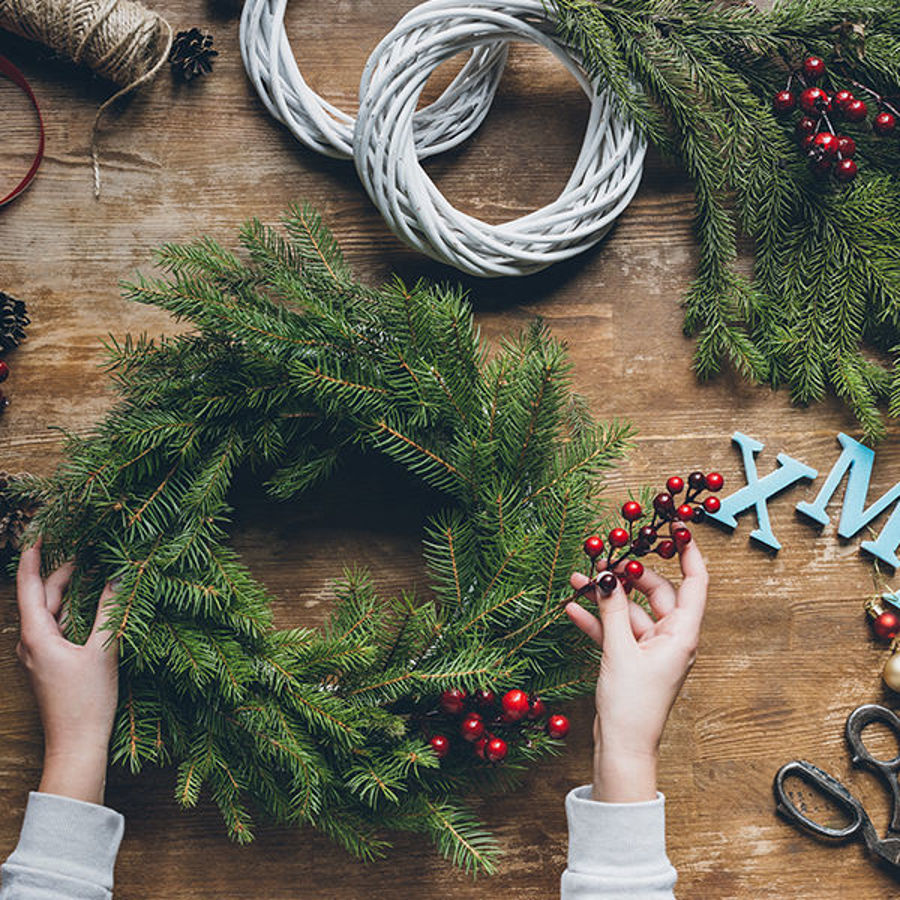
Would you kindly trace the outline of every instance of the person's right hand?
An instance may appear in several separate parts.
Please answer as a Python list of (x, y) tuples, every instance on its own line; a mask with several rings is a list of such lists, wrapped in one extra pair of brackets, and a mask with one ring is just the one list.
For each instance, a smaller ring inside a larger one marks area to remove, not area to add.
[[(602, 647), (603, 652), (596, 692), (596, 703), (593, 799), (611, 802), (633, 802), (655, 799), (658, 748), (668, 715), (695, 658), (707, 594), (708, 574), (699, 549), (693, 540), (679, 553), (684, 578), (677, 591), (669, 581), (648, 568), (634, 586), (646, 595), (656, 620), (627, 596), (620, 584), (605, 598), (598, 589), (593, 591), (599, 610), (599, 619), (574, 601), (565, 610), (576, 625)], [(589, 582), (585, 575), (573, 574), (571, 584), (577, 590)]]
[(44, 768), (39, 790), (99, 804), (103, 802), (109, 744), (118, 698), (118, 642), (102, 629), (109, 616), (113, 591), (108, 584), (102, 594), (93, 631), (84, 645), (73, 644), (64, 637), (60, 622), (64, 595), (74, 567), (66, 563), (43, 581), (40, 574), (41, 546), (39, 542), (22, 552), (18, 569), (17, 587), (21, 626), (17, 655), (27, 671), (39, 708), (45, 737)]

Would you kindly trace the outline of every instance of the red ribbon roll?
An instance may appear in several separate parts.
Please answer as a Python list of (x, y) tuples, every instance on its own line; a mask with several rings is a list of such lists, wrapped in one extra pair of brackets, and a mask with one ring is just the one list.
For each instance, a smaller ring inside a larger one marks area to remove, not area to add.
[(33, 105), (38, 118), (39, 128), (39, 141), (38, 148), (32, 163), (27, 173), (13, 190), (4, 197), (0, 198), (0, 207), (4, 206), (12, 201), (26, 189), (34, 178), (42, 160), (45, 146), (45, 134), (42, 116), (35, 96), (28, 82), (20, 70), (4, 57), (0, 56), (0, 75), (5, 76), (20, 88), (27, 96)]

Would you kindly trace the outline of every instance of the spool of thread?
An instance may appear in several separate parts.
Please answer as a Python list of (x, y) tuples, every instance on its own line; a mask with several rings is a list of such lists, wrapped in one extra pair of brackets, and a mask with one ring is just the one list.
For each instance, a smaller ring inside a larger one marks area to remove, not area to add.
[(91, 151), (95, 196), (99, 196), (100, 186), (99, 164), (96, 146), (96, 132), (103, 113), (116, 100), (153, 78), (166, 61), (172, 44), (173, 31), (166, 19), (133, 0), (0, 0), (0, 27), (26, 38), (40, 42), (76, 64), (82, 64), (119, 86), (119, 90), (100, 106), (94, 120), (91, 137)]

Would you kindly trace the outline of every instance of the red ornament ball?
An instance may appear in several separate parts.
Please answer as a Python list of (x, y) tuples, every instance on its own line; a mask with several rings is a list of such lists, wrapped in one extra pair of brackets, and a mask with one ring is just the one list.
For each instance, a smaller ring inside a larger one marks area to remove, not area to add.
[(832, 157), (837, 154), (838, 140), (834, 134), (827, 132), (821, 132), (814, 137), (812, 148), (816, 153), (826, 157)]
[(674, 532), (673, 538), (678, 549), (681, 550), (691, 542), (692, 538), (691, 532), (685, 527)]
[(570, 723), (566, 716), (559, 714), (555, 714), (548, 719), (547, 726), (547, 731), (550, 737), (556, 739), (561, 739), (566, 737), (570, 729)]
[(629, 532), (622, 528), (616, 528), (609, 532), (609, 541), (612, 546), (618, 548), (624, 547), (630, 541)]
[(784, 115), (793, 111), (796, 106), (796, 96), (789, 90), (782, 90), (774, 95), (772, 103), (774, 112), (779, 115)]
[(895, 116), (888, 112), (883, 111), (874, 118), (872, 125), (873, 131), (880, 136), (887, 136), (891, 134), (895, 131), (897, 123)]
[(843, 109), (843, 114), (848, 121), (856, 123), (863, 121), (867, 115), (867, 106), (863, 100), (855, 99), (845, 105)]
[(834, 174), (837, 179), (842, 182), (850, 182), (858, 175), (858, 167), (854, 160), (848, 158), (840, 160), (836, 165), (834, 169)]
[(502, 707), (505, 715), (513, 721), (518, 721), (525, 717), (530, 711), (530, 704), (528, 694), (520, 689), (514, 689), (507, 692), (502, 699)]
[(802, 67), (803, 73), (806, 78), (813, 81), (818, 79), (824, 74), (826, 69), (824, 61), (820, 58), (815, 56), (809, 56), (804, 61)]
[(900, 630), (900, 617), (890, 610), (886, 610), (878, 615), (872, 622), (872, 626), (875, 633), (879, 638), (886, 640), (891, 640), (896, 637)]
[(529, 712), (527, 718), (530, 720), (536, 720), (544, 717), (547, 713), (546, 706), (541, 698), (534, 698), (531, 702)]
[(703, 503), (703, 507), (706, 512), (713, 514), (719, 511), (721, 504), (720, 500), (714, 496), (708, 496)]
[(436, 755), (439, 759), (445, 758), (448, 754), (450, 750), (450, 744), (449, 740), (445, 735), (437, 734), (431, 738), (429, 742)]
[(464, 739), (471, 742), (477, 740), (484, 735), (485, 729), (484, 723), (480, 715), (476, 713), (470, 713), (462, 722), (460, 726), (460, 733)]
[(814, 134), (817, 122), (808, 116), (802, 116), (798, 121), (796, 127), (796, 133), (798, 137), (802, 137)]
[(627, 521), (632, 522), (638, 519), (642, 516), (643, 512), (641, 505), (634, 501), (629, 501), (622, 505), (622, 515)]
[(637, 581), (644, 573), (644, 566), (638, 560), (629, 560), (625, 565), (625, 576), (632, 581)]
[(597, 585), (602, 593), (607, 596), (613, 592), (617, 584), (617, 580), (614, 574), (607, 571), (602, 574), (597, 581)]
[(473, 697), (477, 704), (482, 707), (490, 707), (495, 701), (496, 697), (494, 691), (478, 689), (474, 692)]
[(707, 489), (713, 492), (717, 492), (722, 489), (724, 482), (723, 476), (717, 472), (711, 472), (705, 476), (706, 485)]
[(488, 741), (483, 751), (485, 757), (490, 763), (499, 763), (507, 756), (508, 750), (507, 743), (502, 739), (496, 737)]
[(825, 91), (818, 87), (810, 87), (801, 92), (799, 96), (799, 107), (806, 113), (811, 116), (817, 116), (822, 112), (827, 111), (828, 102), (829, 98)]
[(603, 553), (604, 547), (604, 542), (598, 535), (591, 535), (585, 541), (583, 547), (585, 554), (592, 560), (596, 559)]
[(657, 546), (656, 551), (661, 558), (666, 559), (672, 558), (675, 554), (677, 549), (674, 541), (669, 539), (663, 539)]
[(834, 107), (842, 112), (847, 105), (855, 99), (855, 98), (851, 91), (843, 89), (838, 91), (833, 95), (832, 102)]
[(446, 690), (440, 695), (440, 705), (442, 710), (446, 713), (452, 715), (459, 715), (463, 710), (465, 705), (466, 695), (466, 691), (455, 688)]
[(666, 485), (667, 489), (670, 494), (678, 494), (684, 489), (684, 480), (678, 476), (672, 476), (667, 479)]
[(853, 157), (856, 151), (856, 145), (854, 140), (850, 137), (846, 135), (838, 135), (838, 141), (837, 150), (839, 155), (844, 158), (849, 158)]
[(683, 504), (678, 509), (676, 513), (677, 517), (682, 521), (689, 521), (692, 519), (694, 510), (693, 507), (688, 504)]
[(674, 501), (671, 495), (662, 491), (654, 497), (653, 501), (654, 509), (661, 515), (665, 515), (672, 512), (674, 509)]
[(4, 381), (9, 377), (10, 371), (8, 364), (4, 361), (0, 359), (0, 382)]

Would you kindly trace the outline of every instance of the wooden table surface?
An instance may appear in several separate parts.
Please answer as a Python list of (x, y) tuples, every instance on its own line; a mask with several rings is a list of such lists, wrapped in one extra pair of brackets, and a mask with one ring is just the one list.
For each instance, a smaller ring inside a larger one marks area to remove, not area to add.
[[(153, 247), (204, 233), (231, 244), (240, 222), (251, 215), (273, 222), (290, 201), (311, 200), (325, 215), (359, 276), (375, 281), (390, 273), (456, 277), (400, 246), (363, 194), (351, 164), (323, 159), (303, 149), (265, 113), (243, 73), (237, 43), (238, 7), (197, 0), (164, 0), (159, 7), (177, 29), (196, 25), (214, 32), (219, 55), (212, 76), (190, 85), (173, 84), (167, 72), (103, 124), (103, 196), (93, 200), (88, 154), (91, 118), (110, 87), (18, 38), (0, 35), (0, 51), (22, 68), (39, 96), (47, 126), (47, 155), (37, 181), (22, 199), (0, 212), (0, 289), (27, 300), (33, 321), (26, 344), (8, 358), (14, 373), (4, 386), (13, 402), (0, 422), (0, 468), (46, 473), (59, 460), (59, 428), (84, 432), (111, 403), (99, 369), (104, 335), (173, 330), (166, 315), (121, 301), (117, 283), (148, 263)], [(897, 882), (871, 864), (860, 845), (829, 849), (797, 833), (774, 816), (770, 781), (779, 765), (795, 756), (814, 760), (854, 785), (884, 825), (886, 802), (872, 777), (851, 771), (841, 735), (846, 714), (861, 702), (885, 700), (878, 672), (887, 652), (872, 641), (861, 609), (874, 573), (854, 542), (839, 541), (833, 524), (819, 533), (795, 517), (795, 502), (812, 496), (822, 481), (787, 492), (769, 507), (783, 550), (774, 558), (747, 543), (753, 516), (744, 517), (733, 537), (712, 528), (697, 529), (713, 578), (699, 660), (673, 713), (662, 750), (661, 788), (667, 796), (668, 845), (683, 898), (891, 898)], [(697, 467), (722, 470), (731, 489), (743, 484), (742, 468), (729, 438), (737, 428), (766, 443), (759, 470), (767, 473), (782, 450), (825, 473), (838, 455), (837, 431), (855, 433), (853, 420), (833, 402), (802, 410), (791, 407), (786, 395), (724, 377), (702, 386), (691, 375), (692, 341), (682, 336), (679, 303), (696, 264), (690, 184), (651, 152), (640, 191), (610, 236), (591, 253), (526, 280), (468, 282), (484, 334), (496, 340), (540, 314), (571, 347), (577, 385), (601, 416), (630, 418), (639, 428), (635, 451), (609, 479), (610, 497)], [(507, 851), (497, 877), (471, 882), (413, 839), (401, 839), (389, 860), (363, 867), (313, 833), (264, 828), (249, 849), (230, 845), (211, 806), (182, 814), (172, 800), (172, 772), (112, 773), (107, 801), (128, 817), (117, 870), (118, 898), (249, 898), (554, 897), (565, 858), (564, 792), (589, 778), (591, 707), (587, 699), (569, 708), (574, 725), (565, 756), (536, 766), (520, 791), (491, 800), (482, 811)], [(577, 153), (588, 109), (578, 87), (544, 51), (516, 46), (493, 111), (480, 133), (459, 151), (427, 164), (450, 200), (474, 215), (500, 222), (551, 200), (562, 187)], [(275, 509), (244, 497), (234, 542), (278, 597), (279, 624), (318, 624), (330, 606), (329, 582), (350, 557), (370, 567), (385, 588), (424, 585), (417, 524), (425, 510), (405, 510), (386, 522), (362, 475), (352, 476), (320, 510)], [(366, 53), (412, 3), (407, 0), (340, 0), (328, 4), (295, 3), (289, 14), (289, 31), (310, 84), (339, 106), (352, 111)], [(0, 600), (0, 858), (14, 847), (27, 794), (39, 778), (41, 732), (27, 684), (13, 654), (18, 629), (14, 591), (4, 585)], [(26, 167), (34, 126), (25, 99), (0, 81), (0, 187)], [(894, 425), (878, 451), (872, 497), (887, 489), (900, 475), (900, 430)]]

